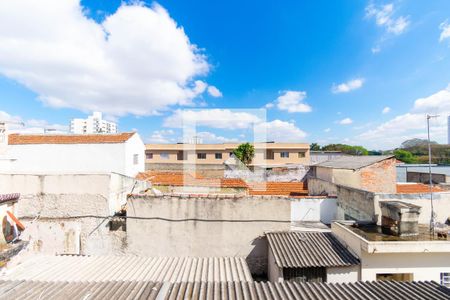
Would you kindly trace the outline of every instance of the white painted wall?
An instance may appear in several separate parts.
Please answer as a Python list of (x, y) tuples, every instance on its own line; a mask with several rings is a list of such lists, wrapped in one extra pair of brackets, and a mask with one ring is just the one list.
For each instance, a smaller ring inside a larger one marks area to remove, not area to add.
[[(60, 173), (71, 173), (75, 174), (86, 173), (109, 173), (113, 172), (134, 177), (137, 173), (145, 170), (144, 156), (145, 146), (137, 133), (124, 143), (108, 144), (42, 144), (20, 145), (8, 145), (7, 156), (13, 158), (8, 165), (0, 165), (0, 172), (45, 174)], [(138, 163), (134, 164), (133, 155), (138, 154)]]
[(340, 283), (355, 282), (359, 280), (360, 265), (354, 265), (356, 266), (340, 267), (328, 267), (327, 270), (327, 282), (330, 283)]
[(337, 206), (337, 198), (304, 198), (296, 199), (292, 200), (291, 205), (291, 221), (302, 221), (321, 222), (326, 224), (330, 224), (336, 218)]

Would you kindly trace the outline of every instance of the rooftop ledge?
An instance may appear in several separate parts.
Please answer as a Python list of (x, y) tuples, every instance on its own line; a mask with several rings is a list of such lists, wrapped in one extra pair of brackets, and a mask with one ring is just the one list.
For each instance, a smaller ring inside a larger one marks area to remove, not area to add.
[(340, 221), (332, 222), (332, 231), (337, 237), (348, 245), (356, 245), (359, 243), (361, 251), (369, 253), (427, 253), (450, 252), (450, 240), (433, 238), (424, 232), (426, 228), (422, 227), (421, 233), (415, 237), (399, 237), (376, 233), (370, 230), (351, 227), (350, 222)]

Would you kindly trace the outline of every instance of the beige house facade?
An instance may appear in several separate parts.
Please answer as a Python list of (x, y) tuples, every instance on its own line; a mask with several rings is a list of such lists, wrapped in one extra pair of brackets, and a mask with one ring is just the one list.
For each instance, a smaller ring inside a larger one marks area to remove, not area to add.
[[(181, 143), (177, 144), (146, 144), (146, 165), (165, 165), (163, 164), (181, 165), (186, 163), (200, 165), (223, 165), (225, 161), (231, 157), (233, 150), (239, 146), (239, 143), (209, 144), (186, 144)], [(297, 165), (308, 165), (310, 161), (310, 155), (309, 144), (305, 143), (255, 143), (255, 155), (251, 165), (254, 166), (265, 166), (270, 167), (283, 166), (288, 164)]]

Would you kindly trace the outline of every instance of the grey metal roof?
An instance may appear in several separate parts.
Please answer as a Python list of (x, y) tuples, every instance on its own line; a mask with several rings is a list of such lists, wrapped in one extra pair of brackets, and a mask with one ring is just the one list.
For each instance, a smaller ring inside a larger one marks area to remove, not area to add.
[(78, 299), (114, 299), (213, 299), (217, 300), (238, 299), (262, 300), (281, 299), (326, 300), (344, 299), (351, 300), (389, 300), (393, 299), (406, 300), (419, 300), (432, 299), (441, 300), (450, 299), (450, 290), (433, 282), (391, 282), (385, 281), (336, 284), (322, 283), (293, 283), (289, 282), (275, 283), (253, 282), (217, 282), (159, 283), (144, 281), (75, 282), (43, 282), (21, 281), (0, 281), (0, 299), (53, 299), (57, 300)]
[(109, 281), (113, 280), (130, 281), (177, 282), (195, 282), (213, 281), (217, 282), (240, 281), (253, 281), (252, 277), (245, 259), (241, 257), (225, 257), (203, 258), (191, 257), (185, 258), (163, 257), (112, 256), (45, 256), (33, 256), (18, 265), (1, 270), (0, 280), (28, 280), (39, 281), (96, 282)]
[(274, 256), (276, 264), (280, 267), (287, 268), (316, 267), (349, 266), (359, 264), (359, 259), (355, 256), (338, 241), (331, 232), (310, 232), (285, 231), (281, 232), (270, 232), (266, 233), (270, 249)]
[(355, 170), (369, 166), (375, 163), (388, 159), (395, 157), (392, 155), (377, 156), (371, 155), (373, 156), (344, 156), (320, 163), (314, 165), (314, 166), (331, 168), (342, 169), (348, 169)]

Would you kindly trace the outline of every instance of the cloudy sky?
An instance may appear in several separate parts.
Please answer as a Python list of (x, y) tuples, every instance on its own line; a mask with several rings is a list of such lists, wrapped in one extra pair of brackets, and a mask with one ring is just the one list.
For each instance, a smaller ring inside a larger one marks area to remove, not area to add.
[(426, 136), (426, 113), (439, 114), (440, 118), (432, 119), (432, 138), (442, 143), (447, 143), (446, 116), (450, 114), (450, 1), (423, 1), (227, 1), (152, 1), (7, 0), (0, 2), (0, 120), (16, 120), (26, 124), (17, 130), (39, 133), (44, 127), (65, 131), (71, 118), (84, 117), (93, 111), (102, 111), (109, 119), (117, 121), (121, 131), (138, 130), (146, 142), (177, 142), (183, 139), (183, 120), (196, 120), (198, 134), (204, 142), (244, 141), (252, 138), (254, 132), (265, 132), (269, 140), (295, 142), (342, 143), (359, 144), (372, 149), (385, 149), (396, 147), (407, 138)]

